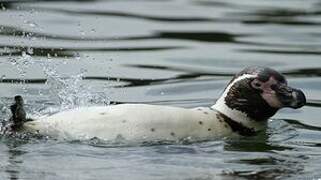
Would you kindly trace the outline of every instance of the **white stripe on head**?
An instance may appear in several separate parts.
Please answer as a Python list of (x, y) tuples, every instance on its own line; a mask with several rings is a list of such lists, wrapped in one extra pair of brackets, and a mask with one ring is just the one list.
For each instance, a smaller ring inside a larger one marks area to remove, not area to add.
[(238, 82), (242, 80), (252, 78), (256, 78), (257, 76), (257, 74), (244, 74), (234, 79), (225, 89), (223, 93), (220, 97), (212, 107), (213, 108), (222, 113), (233, 120), (241, 123), (247, 126), (248, 127), (258, 129), (256, 128), (260, 128), (260, 123), (257, 123), (249, 117), (248, 116), (247, 114), (242, 112), (235, 109), (232, 109), (226, 105), (226, 103), (225, 99), (228, 93), (233, 86)]
[(220, 97), (216, 103), (216, 104), (221, 100), (223, 100), (224, 101), (224, 105), (225, 103), (225, 98), (230, 90), (234, 85), (235, 84), (240, 81), (246, 79), (252, 78), (256, 78), (257, 76), (258, 75), (250, 74), (244, 74), (236, 78), (230, 83), (229, 84), (225, 89), (223, 93)]

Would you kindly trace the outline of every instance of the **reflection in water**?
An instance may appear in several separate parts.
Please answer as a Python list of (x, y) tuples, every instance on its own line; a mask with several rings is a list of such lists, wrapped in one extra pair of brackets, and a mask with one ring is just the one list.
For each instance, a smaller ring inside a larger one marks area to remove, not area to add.
[[(74, 53), (72, 51), (64, 50), (66, 49), (44, 48), (32, 48), (32, 54), (30, 54), (34, 56), (53, 57), (58, 57), (69, 58), (74, 57)], [(1, 47), (0, 45), (0, 48), (2, 48), (5, 50), (2, 52), (0, 52), (0, 56), (22, 56), (23, 54), (23, 53), (27, 52), (30, 47), (15, 47), (5, 46)]]
[[(161, 46), (163, 47), (123, 47), (107, 48), (109, 47), (103, 48), (85, 48), (58, 48), (60, 49), (52, 48), (42, 48), (32, 47), (34, 56), (43, 56), (48, 57), (46, 56), (61, 57), (67, 58), (70, 57), (74, 57), (74, 53), (76, 52), (83, 51), (157, 51), (161, 50), (180, 49), (185, 47)], [(24, 52), (25, 52), (27, 48), (25, 47), (20, 47), (0, 46), (0, 48), (11, 49), (11, 48), (19, 52), (0, 53), (0, 56), (11, 56), (20, 55)]]
[[(124, 12), (120, 12), (112, 11), (114, 12), (98, 11), (85, 11), (69, 10), (63, 9), (47, 8), (39, 7), (36, 9), (44, 11), (51, 11), (57, 13), (63, 13), (75, 15), (87, 15), (96, 16), (121, 17), (138, 19), (145, 20), (158, 21), (173, 22), (177, 23), (182, 22), (196, 22), (211, 21), (213, 20), (209, 18), (191, 17), (181, 17), (183, 18), (175, 17), (168, 17), (143, 15), (128, 13)], [(27, 6), (23, 8), (27, 10), (29, 9), (30, 10)]]
[(228, 42), (232, 43), (235, 42), (234, 35), (226, 33), (220, 32), (159, 32), (154, 35), (149, 37), (141, 37), (125, 38), (128, 40), (150, 39), (175, 39), (188, 40), (201, 41), (210, 42), (214, 42), (218, 43), (219, 42), (223, 42), (228, 43)]
[[(277, 144), (271, 140), (271, 136), (276, 136), (270, 134), (266, 132), (262, 132), (259, 136), (243, 139), (226, 141), (224, 148), (224, 150), (234, 152), (247, 152), (260, 153), (260, 156), (252, 156), (247, 153), (242, 157), (236, 158), (238, 159), (227, 161), (230, 163), (243, 164), (249, 166), (256, 166), (258, 165), (262, 168), (256, 169), (256, 168), (249, 170), (236, 170), (238, 169), (223, 172), (223, 175), (230, 177), (238, 178), (253, 179), (274, 179), (288, 177), (290, 173), (292, 177), (303, 172), (304, 166), (302, 165), (307, 158), (308, 157), (300, 155), (297, 157), (289, 156), (285, 153), (296, 149), (289, 146)], [(287, 131), (286, 127), (282, 127), (283, 131)], [(285, 141), (285, 139), (282, 140)]]
[[(141, 69), (169, 70), (173, 71), (177, 71), (186, 72), (186, 73), (169, 78), (150, 79), (146, 79), (138, 78), (140, 79), (133, 78), (115, 77), (107, 76), (109, 77), (89, 76), (82, 76), (82, 80), (90, 80), (109, 81), (122, 82), (126, 83), (118, 86), (116, 84), (113, 88), (135, 87), (136, 86), (145, 86), (159, 84), (166, 84), (171, 82), (171, 80), (177, 80), (174, 82), (178, 82), (178, 80), (185, 80), (194, 79), (202, 77), (226, 77), (227, 79), (231, 78), (234, 74), (230, 73), (205, 73), (189, 72), (186, 69), (177, 67), (171, 67), (155, 65), (135, 65), (124, 65), (128, 67), (133, 67)], [(282, 72), (289, 77), (317, 77), (321, 76), (321, 69), (317, 68), (313, 69), (295, 69), (288, 71)], [(4, 78), (0, 79), (0, 83), (14, 83), (35, 84), (43, 84), (47, 82), (47, 79), (22, 79)], [(306, 105), (318, 106), (319, 102), (312, 103), (312, 102)]]
[(299, 128), (302, 129), (312, 130), (317, 131), (321, 131), (321, 127), (308, 125), (300, 122), (298, 120), (290, 119), (284, 119), (284, 121), (287, 121), (285, 122), (292, 124), (290, 125), (294, 125)]
[(8, 148), (8, 164), (5, 171), (8, 173), (10, 180), (16, 180), (20, 179), (19, 177), (19, 173), (20, 165), (23, 164), (23, 159), (22, 161), (20, 156), (21, 156), (27, 153), (27, 152), (20, 150), (19, 149), (20, 146), (26, 143), (26, 142), (17, 141), (13, 141), (8, 139), (4, 141)]
[[(37, 32), (28, 32), (27, 30), (23, 30), (15, 27), (5, 26), (0, 26), (0, 34), (3, 35), (17, 37), (19, 36), (24, 37), (28, 37), (48, 39), (48, 40), (52, 39), (59, 40), (66, 40), (89, 41), (96, 41), (111, 40), (115, 41), (126, 40), (132, 40), (165, 39), (173, 39), (192, 40), (210, 42), (235, 42), (235, 37), (243, 37), (246, 35), (235, 35), (223, 32), (165, 32), (167, 31), (153, 33), (153, 35), (148, 36), (126, 37), (112, 37), (108, 38), (98, 37), (80, 37), (82, 36), (77, 37), (65, 36), (53, 35)], [(96, 50), (99, 51), (99, 49)]]
[(244, 50), (240, 50), (242, 51), (249, 52), (262, 53), (279, 54), (294, 54), (311, 55), (321, 55), (321, 51), (315, 51), (307, 50), (303, 51), (295, 50), (273, 50), (257, 49), (248, 49)]

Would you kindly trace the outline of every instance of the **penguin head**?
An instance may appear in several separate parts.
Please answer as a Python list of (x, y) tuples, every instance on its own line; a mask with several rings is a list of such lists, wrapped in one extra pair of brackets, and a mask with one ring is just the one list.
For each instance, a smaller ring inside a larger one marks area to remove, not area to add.
[(260, 121), (265, 120), (269, 118), (275, 114), (280, 108), (288, 107), (296, 109), (301, 107), (306, 104), (306, 98), (304, 94), (301, 90), (293, 88), (288, 85), (287, 81), (283, 75), (275, 70), (265, 67), (248, 67), (243, 70), (235, 75), (226, 88), (224, 92), (222, 97), (217, 101), (220, 103), (224, 103), (225, 109), (231, 109), (231, 111), (238, 111), (244, 114), (248, 117), (253, 120)]

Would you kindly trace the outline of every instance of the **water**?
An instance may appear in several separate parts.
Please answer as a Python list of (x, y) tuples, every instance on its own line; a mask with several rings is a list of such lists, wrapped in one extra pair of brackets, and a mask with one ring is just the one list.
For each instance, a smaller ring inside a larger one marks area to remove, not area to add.
[(233, 74), (250, 65), (268, 66), (277, 69), (286, 75), (291, 85), (303, 89), (308, 99), (308, 105), (299, 110), (284, 109), (270, 120), (267, 132), (258, 137), (244, 138), (237, 140), (222, 140), (189, 144), (171, 144), (121, 147), (102, 143), (96, 140), (87, 142), (68, 142), (46, 139), (15, 137), (2, 137), (0, 143), (0, 179), (178, 179), (321, 179), (321, 157), (321, 123), (320, 119), (321, 95), (321, 39), (321, 1), (315, 0), (254, 1), (219, 0), (117, 1), (34, 1), (1, 1), (0, 8), (0, 119), (5, 120), (11, 115), (8, 109), (14, 95), (19, 94), (25, 96), (28, 112), (36, 116), (53, 113), (64, 109), (85, 105), (105, 105), (130, 102), (169, 105), (185, 107), (208, 106), (214, 103)]

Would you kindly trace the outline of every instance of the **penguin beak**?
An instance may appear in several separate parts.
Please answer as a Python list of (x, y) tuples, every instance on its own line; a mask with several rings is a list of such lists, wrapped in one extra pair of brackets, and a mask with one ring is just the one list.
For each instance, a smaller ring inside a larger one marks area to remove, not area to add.
[(284, 107), (288, 107), (296, 109), (303, 107), (306, 103), (306, 98), (304, 94), (301, 90), (290, 87), (286, 85), (283, 84), (278, 86), (275, 89), (276, 94), (279, 100), (283, 105)]

